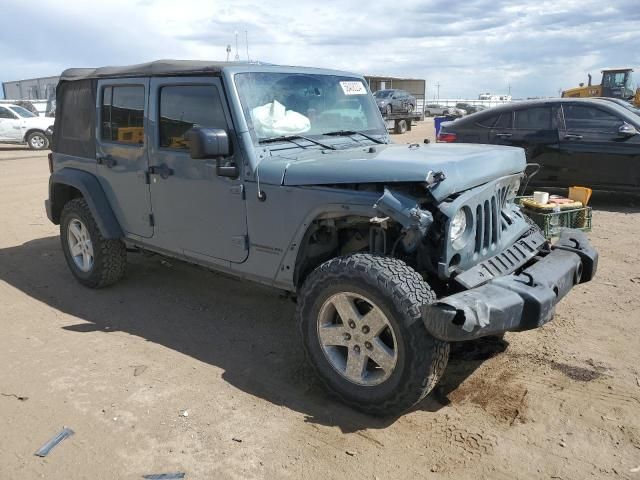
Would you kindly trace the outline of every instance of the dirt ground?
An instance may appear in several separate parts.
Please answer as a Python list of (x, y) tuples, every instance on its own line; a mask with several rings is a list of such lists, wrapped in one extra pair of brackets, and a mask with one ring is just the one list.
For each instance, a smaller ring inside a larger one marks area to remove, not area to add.
[[(64, 261), (56, 227), (48, 222), (42, 205), (47, 193), (47, 156), (18, 147), (0, 146), (0, 401), (0, 479), (134, 479), (146, 474), (183, 471), (188, 479), (300, 478), (345, 479), (609, 479), (640, 479), (640, 249), (640, 201), (596, 195), (592, 241), (601, 254), (598, 275), (593, 282), (576, 287), (558, 308), (555, 321), (538, 330), (506, 335), (506, 342), (488, 340), (456, 345), (441, 384), (420, 406), (398, 418), (380, 420), (361, 415), (335, 402), (320, 389), (305, 362), (292, 318), (295, 304), (271, 290), (175, 262), (130, 253), (127, 279), (112, 288), (92, 292), (74, 281)], [(45, 458), (35, 457), (33, 452), (66, 425), (76, 431)], [(394, 140), (418, 142), (433, 133), (431, 121)]]

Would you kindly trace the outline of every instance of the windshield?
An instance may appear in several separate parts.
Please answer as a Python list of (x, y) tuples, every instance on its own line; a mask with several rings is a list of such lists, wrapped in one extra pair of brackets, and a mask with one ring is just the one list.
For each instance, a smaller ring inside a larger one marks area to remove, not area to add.
[(378, 110), (362, 80), (358, 78), (315, 74), (253, 72), (236, 74), (235, 81), (246, 120), (257, 141), (289, 135), (304, 135), (308, 137), (318, 136), (337, 131), (354, 131), (382, 135), (387, 134)]
[(386, 98), (391, 96), (393, 92), (392, 90), (382, 90), (375, 92), (374, 95), (377, 98)]
[(17, 114), (22, 117), (25, 118), (35, 117), (36, 115), (24, 108), (19, 106), (12, 106), (11, 109), (12, 110)]

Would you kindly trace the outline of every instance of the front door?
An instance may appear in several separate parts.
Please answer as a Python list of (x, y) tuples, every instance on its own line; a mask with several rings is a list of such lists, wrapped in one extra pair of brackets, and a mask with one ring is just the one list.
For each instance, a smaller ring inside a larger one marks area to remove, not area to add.
[(22, 140), (23, 130), (21, 125), (23, 121), (7, 108), (0, 106), (0, 141), (7, 142), (21, 142)]
[(214, 77), (181, 78), (152, 78), (150, 88), (152, 99), (149, 116), (149, 124), (154, 125), (150, 140), (150, 155), (152, 171), (150, 178), (151, 198), (155, 223), (153, 244), (161, 248), (172, 251), (180, 251), (187, 257), (214, 262), (218, 261), (243, 262), (248, 253), (246, 211), (242, 178), (234, 179), (216, 176), (216, 159), (191, 159), (185, 133), (194, 126), (226, 129), (231, 145), (232, 157), (228, 159), (241, 166), (243, 162), (220, 80)]
[(609, 110), (597, 106), (574, 104), (563, 104), (564, 125), (561, 131), (560, 155), (567, 163), (575, 166), (574, 175), (565, 183), (573, 185), (604, 188), (629, 187), (636, 188), (640, 186), (640, 135), (626, 137), (619, 134), (618, 130), (626, 121)]
[(153, 233), (149, 187), (146, 181), (148, 166), (147, 147), (145, 143), (145, 132), (148, 128), (145, 114), (148, 102), (148, 79), (127, 79), (101, 80), (98, 84), (97, 107), (98, 112), (96, 157), (98, 178), (122, 228), (130, 236), (151, 237)]

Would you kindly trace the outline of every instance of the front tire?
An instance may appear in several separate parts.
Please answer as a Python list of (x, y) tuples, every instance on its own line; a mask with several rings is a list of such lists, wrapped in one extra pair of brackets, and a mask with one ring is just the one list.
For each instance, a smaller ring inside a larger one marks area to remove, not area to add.
[(27, 137), (27, 143), (30, 149), (35, 150), (43, 150), (49, 148), (49, 141), (47, 137), (44, 132), (38, 131), (30, 133)]
[(77, 198), (66, 203), (61, 214), (60, 233), (62, 248), (68, 265), (73, 274), (80, 283), (91, 288), (102, 288), (117, 282), (124, 276), (126, 264), (126, 246), (120, 239), (104, 239), (84, 198)]
[(298, 320), (307, 357), (326, 388), (343, 402), (365, 413), (384, 416), (400, 414), (424, 398), (435, 386), (445, 369), (449, 352), (449, 344), (436, 339), (428, 333), (421, 319), (420, 306), (436, 301), (435, 295), (419, 274), (398, 259), (368, 254), (354, 254), (327, 261), (309, 275), (299, 293), (296, 315)]

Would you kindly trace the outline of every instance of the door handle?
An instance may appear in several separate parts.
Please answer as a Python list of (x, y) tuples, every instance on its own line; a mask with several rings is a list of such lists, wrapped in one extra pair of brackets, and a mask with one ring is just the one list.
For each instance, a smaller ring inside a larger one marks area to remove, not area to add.
[(508, 138), (512, 137), (512, 134), (510, 133), (498, 133), (494, 136), (502, 138)]
[(117, 162), (111, 155), (107, 155), (103, 157), (99, 156), (96, 160), (97, 164), (106, 166), (109, 168), (113, 168), (117, 163)]
[(583, 139), (583, 137), (582, 135), (572, 134), (566, 134), (564, 137), (565, 139), (570, 140), (579, 140)]
[(160, 175), (161, 178), (166, 179), (170, 176), (174, 174), (174, 170), (170, 168), (165, 164), (160, 164), (162, 165), (158, 165), (150, 166), (148, 170), (149, 174), (156, 174)]

